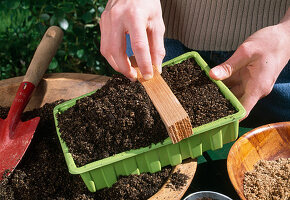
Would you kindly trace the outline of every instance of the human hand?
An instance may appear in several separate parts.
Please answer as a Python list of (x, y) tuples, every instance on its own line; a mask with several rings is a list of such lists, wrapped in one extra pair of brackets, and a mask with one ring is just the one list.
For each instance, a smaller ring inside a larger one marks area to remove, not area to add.
[(269, 94), (270, 93), (277, 78), (284, 67), (290, 59), (290, 50), (289, 48), (290, 44), (289, 25), (286, 29), (284, 25), (279, 24), (277, 25), (264, 28), (251, 35), (245, 42), (241, 44), (232, 56), (225, 62), (217, 66), (210, 70), (210, 76), (216, 80), (223, 80), (224, 82), (240, 101), (246, 110), (248, 115), (259, 99)]
[(143, 76), (143, 78), (147, 80), (153, 77), (153, 65), (156, 65), (161, 74), (161, 66), (165, 53), (163, 38), (165, 30), (160, 2), (160, 0), (109, 0), (103, 13), (102, 14), (100, 22), (101, 34), (101, 53), (115, 70), (123, 74), (132, 81), (137, 80), (137, 72), (131, 65), (129, 59), (126, 54), (126, 39), (125, 35), (126, 33), (130, 34), (131, 44), (138, 66)]

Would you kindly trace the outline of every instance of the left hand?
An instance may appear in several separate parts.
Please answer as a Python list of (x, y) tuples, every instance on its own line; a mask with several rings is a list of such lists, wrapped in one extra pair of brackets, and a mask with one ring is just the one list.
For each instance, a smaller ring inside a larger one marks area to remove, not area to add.
[(225, 62), (211, 69), (210, 74), (211, 77), (216, 80), (223, 80), (224, 82), (236, 96), (240, 101), (246, 110), (248, 115), (258, 100), (270, 93), (277, 78), (282, 70), (289, 60), (290, 56), (290, 36), (287, 29), (279, 23), (278, 25), (266, 27), (258, 31), (249, 37), (245, 42), (241, 44), (232, 56)]

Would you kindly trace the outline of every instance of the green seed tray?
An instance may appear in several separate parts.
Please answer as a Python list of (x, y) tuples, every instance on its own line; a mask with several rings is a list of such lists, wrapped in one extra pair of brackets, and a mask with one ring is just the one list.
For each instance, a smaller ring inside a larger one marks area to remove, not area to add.
[[(237, 139), (238, 135), (239, 120), (245, 116), (245, 110), (238, 100), (224, 84), (220, 81), (216, 81), (211, 79), (220, 89), (223, 94), (231, 103), (235, 107), (237, 111), (236, 113), (198, 127), (193, 128), (193, 135), (176, 144), (172, 144), (172, 140), (168, 137), (163, 143), (153, 144), (149, 147), (147, 147), (120, 153), (113, 156), (92, 162), (81, 167), (76, 167), (75, 163), (65, 143), (61, 138), (61, 134), (58, 127), (57, 113), (61, 118), (61, 113), (76, 104), (76, 100), (93, 94), (95, 91), (63, 103), (55, 107), (53, 112), (58, 136), (64, 155), (70, 174), (80, 174), (88, 189), (92, 192), (107, 187), (111, 187), (117, 180), (118, 176), (122, 175), (139, 174), (145, 172), (149, 172), (153, 173), (161, 170), (162, 167), (169, 165), (174, 166), (182, 163), (182, 160), (190, 157), (195, 158), (202, 155), (203, 152), (209, 150), (215, 150), (223, 147), (223, 144), (228, 143)], [(189, 52), (164, 63), (163, 66), (176, 64), (193, 57), (202, 70), (208, 75), (210, 69), (205, 61), (200, 56), (197, 52)]]

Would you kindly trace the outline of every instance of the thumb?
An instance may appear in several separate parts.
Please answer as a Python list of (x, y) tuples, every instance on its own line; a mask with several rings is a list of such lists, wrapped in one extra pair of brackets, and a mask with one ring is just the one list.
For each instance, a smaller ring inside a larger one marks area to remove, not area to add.
[(242, 119), (241, 120), (241, 121), (245, 119), (249, 114), (260, 98), (260, 96), (253, 93), (245, 93), (239, 100), (245, 109), (246, 111), (246, 116)]
[(216, 80), (223, 80), (229, 78), (231, 75), (242, 67), (247, 65), (250, 61), (249, 57), (246, 56), (245, 51), (242, 51), (239, 47), (236, 51), (228, 60), (221, 64), (211, 69), (209, 73), (210, 77)]

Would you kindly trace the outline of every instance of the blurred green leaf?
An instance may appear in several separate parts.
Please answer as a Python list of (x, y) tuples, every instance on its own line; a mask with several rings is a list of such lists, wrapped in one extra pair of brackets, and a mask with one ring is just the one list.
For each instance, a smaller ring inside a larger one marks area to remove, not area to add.
[(57, 68), (58, 67), (58, 63), (56, 59), (54, 58), (53, 58), (48, 68), (49, 70), (53, 70)]
[(66, 54), (67, 53), (63, 50), (59, 50), (57, 53), (57, 55), (61, 56), (65, 56)]
[(50, 19), (49, 25), (50, 24), (51, 25), (55, 25), (56, 18), (54, 14)]
[(77, 56), (78, 58), (82, 58), (84, 54), (84, 49), (81, 49), (77, 51)]
[(73, 12), (75, 8), (74, 5), (74, 3), (72, 2), (65, 2), (64, 4), (60, 6), (61, 10), (67, 13)]
[(99, 6), (98, 9), (99, 13), (102, 13), (104, 10), (104, 6)]
[(54, 14), (57, 19), (60, 20), (64, 18), (65, 18), (65, 12), (63, 10), (59, 9), (57, 9)]
[(7, 1), (6, 2), (6, 7), (9, 9), (15, 9), (19, 7), (20, 3), (20, 1), (18, 0), (9, 0)]
[(54, 7), (51, 5), (46, 5), (44, 9), (44, 12), (50, 13), (54, 13)]
[(79, 0), (77, 1), (81, 4), (80, 5), (84, 6), (86, 4), (92, 4), (93, 3), (92, 0)]
[(96, 8), (93, 8), (89, 10), (89, 13), (94, 14), (96, 12), (95, 9)]
[(30, 1), (28, 0), (22, 0), (21, 3), (21, 7), (24, 9), (28, 9), (30, 6)]
[(90, 23), (92, 21), (93, 17), (92, 12), (91, 14), (89, 10), (88, 12), (84, 13), (81, 18), (83, 19), (85, 23)]
[(38, 29), (40, 33), (44, 33), (46, 30), (46, 26), (41, 23), (37, 23), (36, 26)]
[(58, 22), (61, 28), (65, 30), (67, 30), (67, 29), (69, 26), (69, 24), (67, 20), (63, 18), (58, 21)]
[(51, 17), (46, 13), (44, 13), (40, 15), (40, 19), (44, 20), (45, 21), (49, 19)]

